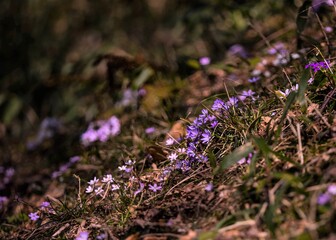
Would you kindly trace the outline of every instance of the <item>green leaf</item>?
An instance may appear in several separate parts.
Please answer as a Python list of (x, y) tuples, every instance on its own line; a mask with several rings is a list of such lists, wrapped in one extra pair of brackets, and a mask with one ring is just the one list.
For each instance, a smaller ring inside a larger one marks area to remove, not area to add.
[(195, 69), (200, 69), (200, 65), (198, 61), (194, 59), (190, 59), (185, 63), (190, 67), (191, 67)]
[(300, 105), (302, 106), (306, 105), (305, 96), (305, 92), (307, 88), (308, 84), (308, 81), (310, 77), (310, 73), (309, 69), (305, 69), (302, 74), (299, 84), (298, 95), (297, 93), (298, 98), (297, 99)]
[(217, 164), (216, 163), (216, 157), (215, 155), (212, 151), (208, 153), (209, 160), (210, 166), (214, 169), (215, 169)]
[(141, 72), (139, 76), (133, 81), (133, 84), (135, 88), (136, 89), (140, 88), (154, 73), (153, 69), (152, 69), (148, 67), (149, 68), (144, 68)]
[(18, 114), (22, 107), (22, 101), (17, 97), (12, 97), (7, 104), (7, 105), (4, 111), (3, 120), (5, 124), (9, 124)]
[[(286, 117), (289, 110), (291, 106), (294, 102), (296, 98), (297, 94), (296, 92), (292, 91), (288, 96), (286, 100), (286, 101), (283, 113), (280, 120), (275, 136), (278, 137), (280, 134), (282, 129), (282, 125), (283, 121)], [(276, 126), (275, 124), (274, 127)]]
[(220, 162), (220, 164), (215, 171), (215, 173), (219, 173), (217, 172), (228, 168), (236, 163), (243, 158), (249, 156), (247, 155), (253, 151), (253, 146), (251, 142), (249, 142), (237, 148), (231, 153), (223, 158)]

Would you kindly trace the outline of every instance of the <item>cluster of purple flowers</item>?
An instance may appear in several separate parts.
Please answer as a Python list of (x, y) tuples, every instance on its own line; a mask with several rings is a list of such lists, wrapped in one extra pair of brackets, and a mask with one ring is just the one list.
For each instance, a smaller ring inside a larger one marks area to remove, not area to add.
[(32, 221), (37, 221), (41, 216), (41, 214), (46, 213), (55, 213), (55, 212), (52, 207), (50, 203), (51, 202), (45, 201), (40, 205), (40, 206), (39, 210), (35, 212), (31, 212), (28, 216)]
[(90, 124), (87, 130), (83, 133), (81, 137), (81, 141), (84, 146), (87, 146), (96, 141), (105, 142), (111, 137), (118, 135), (120, 132), (120, 122), (118, 118), (114, 116), (111, 117), (111, 118), (105, 121), (101, 120)]
[(74, 156), (69, 159), (69, 162), (66, 163), (60, 166), (58, 171), (54, 171), (52, 174), (52, 178), (54, 179), (61, 176), (62, 175), (67, 171), (70, 167), (81, 159), (79, 156)]
[(328, 203), (332, 200), (333, 196), (336, 196), (336, 184), (333, 184), (329, 186), (326, 192), (319, 195), (317, 201), (318, 204), (320, 205), (324, 205)]
[(60, 131), (61, 127), (61, 123), (55, 118), (50, 118), (48, 117), (43, 120), (40, 126), (37, 136), (34, 140), (28, 142), (27, 145), (27, 149), (29, 150), (33, 150), (36, 148), (46, 140), (52, 138), (55, 134), (56, 133)]
[(244, 102), (248, 98), (254, 101), (255, 99), (254, 94), (256, 93), (251, 90), (246, 91), (242, 91), (241, 94), (229, 98), (226, 102), (221, 99), (216, 99), (212, 105), (211, 110), (205, 109), (202, 110), (200, 115), (189, 125), (187, 127), (185, 140), (186, 147), (181, 147), (176, 150), (172, 151), (167, 157), (170, 162), (170, 167), (173, 169), (179, 169), (185, 172), (191, 169), (192, 165), (195, 163), (204, 163), (208, 162), (208, 157), (206, 153), (206, 148), (210, 143), (213, 138), (215, 138), (216, 129), (219, 122), (219, 118), (225, 118), (230, 108), (238, 107), (239, 102)]
[(13, 167), (6, 168), (2, 166), (0, 166), (0, 190), (5, 188), (5, 186), (11, 182), (13, 177), (15, 173), (15, 171)]
[(329, 64), (331, 64), (327, 61), (322, 61), (320, 62), (314, 62), (310, 63), (305, 66), (306, 70), (307, 68), (311, 68), (314, 72), (315, 73), (323, 69), (327, 69), (329, 68)]

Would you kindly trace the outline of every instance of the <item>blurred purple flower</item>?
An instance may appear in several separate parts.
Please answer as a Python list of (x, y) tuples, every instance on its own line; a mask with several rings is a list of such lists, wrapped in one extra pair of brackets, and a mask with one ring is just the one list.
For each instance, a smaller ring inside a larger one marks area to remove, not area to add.
[(208, 144), (211, 138), (211, 132), (207, 129), (205, 129), (201, 136), (202, 136), (201, 141), (203, 144)]
[(78, 156), (74, 156), (70, 158), (69, 161), (71, 163), (75, 163), (79, 161), (80, 161), (81, 158)]
[(38, 220), (40, 218), (37, 212), (32, 212), (34, 213), (31, 213), (28, 215), (31, 220), (34, 221)]
[(109, 138), (115, 136), (120, 133), (120, 122), (118, 118), (114, 116), (111, 117), (111, 118), (105, 121), (99, 121), (90, 124), (87, 130), (83, 133), (81, 137), (81, 141), (84, 146), (87, 146), (93, 142), (97, 141), (98, 140), (102, 142), (106, 142)]
[(42, 202), (42, 203), (40, 207), (43, 208), (47, 208), (51, 207), (51, 206), (50, 202), (46, 201)]
[(156, 182), (155, 184), (151, 185), (150, 183), (149, 186), (149, 190), (153, 191), (154, 192), (160, 191), (162, 188), (163, 187), (159, 185), (158, 186)]
[(214, 111), (223, 110), (227, 110), (228, 108), (228, 107), (224, 102), (224, 101), (220, 99), (216, 99), (213, 104), (211, 109)]
[(208, 57), (201, 57), (199, 60), (199, 62), (202, 66), (209, 65), (211, 61), (212, 60)]
[(260, 80), (260, 77), (255, 76), (253, 77), (248, 79), (248, 82), (253, 83), (254, 83)]
[(329, 26), (328, 26), (324, 28), (327, 33), (329, 33), (333, 32), (333, 28)]
[(231, 46), (228, 51), (233, 55), (240, 56), (238, 57), (246, 58), (248, 57), (248, 53), (247, 52), (243, 46), (239, 44), (235, 44)]
[(80, 232), (78, 236), (77, 236), (75, 240), (88, 240), (89, 234), (87, 231), (84, 231)]
[(332, 195), (336, 195), (336, 184), (333, 184), (329, 186), (327, 190), (328, 193)]
[(318, 196), (317, 203), (320, 205), (324, 205), (328, 203), (331, 199), (330, 195), (328, 193), (325, 193), (321, 194)]
[(205, 191), (208, 191), (209, 192), (213, 190), (213, 184), (212, 183), (208, 183), (205, 187), (205, 189), (204, 187)]
[(237, 107), (238, 103), (238, 98), (236, 97), (230, 97), (226, 104), (227, 104), (227, 106)]
[(145, 133), (149, 135), (155, 132), (156, 128), (155, 130), (155, 127), (150, 127), (145, 129)]
[(53, 137), (55, 133), (59, 132), (59, 131), (61, 127), (61, 123), (55, 118), (48, 118), (50, 117), (46, 118), (41, 122), (39, 130), (37, 136), (34, 140), (28, 142), (27, 145), (27, 149), (29, 150), (33, 150), (41, 144), (47, 139), (49, 139)]
[(253, 91), (249, 89), (247, 92), (246, 90), (242, 91), (242, 92), (238, 97), (238, 98), (240, 101), (244, 101), (247, 97), (249, 97), (253, 100), (254, 100), (256, 99), (252, 96), (256, 93), (254, 92)]
[(139, 189), (134, 192), (134, 196), (135, 196), (141, 192), (143, 191), (145, 185), (143, 184), (145, 183), (140, 182), (139, 185), (140, 186)]

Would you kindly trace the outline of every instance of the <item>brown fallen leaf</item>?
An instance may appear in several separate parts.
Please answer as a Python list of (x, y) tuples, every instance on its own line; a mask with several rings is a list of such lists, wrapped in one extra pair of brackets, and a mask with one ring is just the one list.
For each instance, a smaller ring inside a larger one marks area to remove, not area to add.
[(127, 237), (125, 240), (138, 240), (139, 238), (139, 233), (135, 233), (137, 234), (133, 234)]
[(173, 139), (177, 140), (184, 137), (186, 133), (185, 124), (182, 120), (180, 120), (175, 122), (170, 130), (166, 135), (165, 140), (167, 140), (169, 138), (175, 138)]
[(191, 230), (189, 230), (187, 235), (186, 235), (179, 237), (179, 240), (192, 240), (196, 239), (197, 235), (197, 233), (195, 231)]
[(163, 161), (167, 159), (167, 157), (166, 157), (168, 153), (167, 151), (163, 149), (163, 147), (156, 145), (151, 145), (147, 147), (146, 147), (145, 151), (152, 156), (152, 157), (155, 162), (159, 162)]

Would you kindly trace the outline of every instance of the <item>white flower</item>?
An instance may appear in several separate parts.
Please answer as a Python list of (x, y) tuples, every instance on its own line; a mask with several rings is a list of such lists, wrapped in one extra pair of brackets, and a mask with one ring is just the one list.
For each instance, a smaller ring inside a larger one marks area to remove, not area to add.
[(109, 175), (104, 176), (102, 182), (106, 183), (110, 182), (111, 184), (114, 180), (111, 174), (107, 174)]
[(178, 147), (177, 152), (182, 154), (185, 153), (186, 153), (186, 148), (179, 148)]
[(88, 183), (89, 185), (93, 185), (99, 182), (99, 178), (98, 180), (95, 176), (94, 179), (90, 180)]
[(103, 192), (104, 191), (102, 187), (98, 187), (95, 191), (96, 195), (101, 195)]
[(118, 190), (120, 187), (119, 185), (115, 184), (113, 184), (111, 190), (112, 191)]
[(171, 162), (172, 161), (176, 160), (178, 157), (178, 155), (174, 152), (172, 153), (168, 156), (168, 158)]
[(174, 139), (170, 138), (169, 137), (166, 141), (166, 145), (169, 146), (174, 144)]
[(126, 171), (127, 167), (126, 165), (122, 165), (124, 166), (120, 166), (117, 168), (121, 171)]
[(93, 192), (94, 188), (92, 186), (88, 186), (86, 189), (86, 193), (89, 193)]
[(134, 165), (135, 163), (135, 161), (129, 160), (124, 164), (129, 165)]

